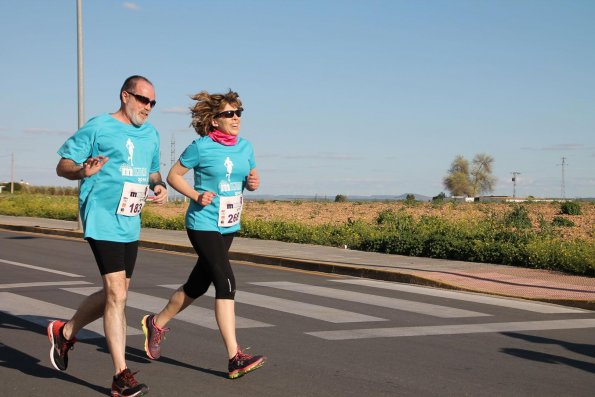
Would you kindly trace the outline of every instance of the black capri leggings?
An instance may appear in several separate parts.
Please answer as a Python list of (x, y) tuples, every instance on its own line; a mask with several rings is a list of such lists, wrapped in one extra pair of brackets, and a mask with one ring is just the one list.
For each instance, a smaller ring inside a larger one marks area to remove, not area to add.
[(199, 231), (187, 229), (187, 233), (191, 243), (199, 257), (196, 264), (183, 287), (184, 293), (190, 298), (195, 299), (203, 295), (208, 289), (212, 282), (216, 290), (216, 299), (234, 299), (236, 286), (233, 272), (229, 261), (228, 252), (231, 246), (235, 233), (226, 234), (210, 231)]

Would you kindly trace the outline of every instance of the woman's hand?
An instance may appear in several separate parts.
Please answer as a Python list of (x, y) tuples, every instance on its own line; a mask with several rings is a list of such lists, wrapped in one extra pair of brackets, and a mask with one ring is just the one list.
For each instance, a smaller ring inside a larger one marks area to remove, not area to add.
[(211, 192), (202, 192), (204, 193), (199, 193), (197, 198), (195, 201), (202, 206), (204, 206), (208, 205), (212, 203), (213, 199), (216, 195), (215, 193)]
[(260, 182), (259, 176), (257, 171), (256, 169), (252, 169), (249, 174), (247, 178), (247, 189), (251, 191), (258, 189)]

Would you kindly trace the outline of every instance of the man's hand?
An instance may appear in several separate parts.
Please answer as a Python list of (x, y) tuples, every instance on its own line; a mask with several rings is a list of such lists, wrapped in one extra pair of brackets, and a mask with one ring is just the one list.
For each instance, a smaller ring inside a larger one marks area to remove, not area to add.
[(99, 172), (99, 171), (103, 166), (109, 159), (108, 157), (99, 155), (101, 156), (92, 157), (88, 159), (82, 164), (82, 168), (80, 171), (82, 178), (88, 177), (93, 175)]
[(155, 198), (152, 202), (158, 204), (163, 204), (167, 202), (168, 197), (168, 193), (167, 188), (166, 188), (161, 185), (156, 185), (153, 190), (155, 194)]

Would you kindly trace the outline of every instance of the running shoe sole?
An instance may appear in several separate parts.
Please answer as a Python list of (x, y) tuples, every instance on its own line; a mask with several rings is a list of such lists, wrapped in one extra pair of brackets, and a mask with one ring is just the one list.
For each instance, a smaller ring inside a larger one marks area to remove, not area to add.
[(149, 348), (149, 332), (148, 327), (146, 324), (147, 321), (150, 316), (151, 315), (146, 315), (142, 318), (141, 322), (142, 328), (145, 338), (144, 349), (148, 357), (153, 360), (154, 360), (158, 359), (151, 355)]
[(47, 328), (47, 332), (48, 338), (51, 344), (50, 355), (50, 360), (54, 368), (59, 371), (63, 371), (58, 366), (55, 361), (54, 356), (55, 342), (53, 330), (53, 327), (54, 323), (58, 320), (53, 320), (55, 321), (50, 322)]
[(236, 379), (246, 374), (263, 366), (265, 362), (265, 358), (260, 359), (262, 360), (257, 361), (246, 367), (245, 368), (239, 369), (229, 373), (228, 375), (230, 379)]

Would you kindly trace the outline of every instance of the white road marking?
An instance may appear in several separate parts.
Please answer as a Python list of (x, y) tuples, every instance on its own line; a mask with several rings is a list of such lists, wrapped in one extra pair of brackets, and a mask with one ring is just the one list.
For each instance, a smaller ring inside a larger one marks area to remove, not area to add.
[(489, 296), (477, 293), (466, 292), (445, 290), (427, 287), (410, 285), (399, 283), (393, 283), (364, 279), (346, 279), (342, 280), (329, 280), (334, 282), (393, 290), (411, 293), (472, 302), (511, 308), (515, 309), (547, 314), (572, 313), (587, 313), (591, 311), (586, 310), (545, 303), (509, 298)]
[[(374, 321), (386, 321), (386, 319), (375, 317), (353, 312), (300, 302), (263, 295), (240, 291), (236, 291), (235, 298), (236, 302), (265, 308), (324, 321), (335, 323), (367, 322)], [(212, 286), (205, 295), (215, 297), (215, 291)], [(162, 287), (176, 289), (180, 286), (174, 285), (162, 285)]]
[[(58, 319), (66, 321), (74, 315), (75, 310), (70, 308), (8, 292), (0, 292), (0, 310), (11, 315), (32, 323), (46, 327), (53, 320)], [(103, 324), (102, 319), (98, 319), (88, 325), (75, 336), (80, 340), (104, 337)], [(128, 326), (127, 335), (136, 335), (143, 334), (141, 330)]]
[(254, 282), (249, 284), (251, 284), (319, 296), (371, 305), (383, 307), (443, 318), (459, 318), (472, 317), (491, 316), (488, 314), (444, 306), (406, 300), (374, 295), (350, 291), (289, 282)]
[(93, 284), (85, 281), (59, 281), (57, 282), (40, 282), (20, 283), (4, 284), (0, 284), (0, 289), (12, 289), (17, 288), (38, 287), (59, 286), (72, 285), (76, 285)]
[(595, 328), (595, 319), (575, 319), (573, 320), (560, 320), (517, 322), (458, 325), (430, 326), (360, 329), (329, 331), (305, 332), (308, 334), (320, 338), (328, 340), (345, 340), (375, 338), (405, 337), (422, 336), (450, 335), (480, 333), (493, 333), (518, 332), (572, 329), (591, 328)]
[[(207, 309), (197, 306), (192, 305), (176, 315), (175, 319), (210, 329), (218, 331), (218, 327), (213, 310)], [(169, 300), (135, 292), (129, 290), (127, 301), (127, 307), (143, 310), (148, 314), (157, 313), (163, 309)], [(236, 328), (246, 328), (269, 327), (273, 325), (241, 317), (236, 316)], [(84, 287), (82, 288), (63, 288), (67, 291), (87, 296), (101, 289), (94, 287)], [(175, 285), (175, 290), (179, 287)]]
[(56, 270), (37, 266), (7, 260), (1, 259), (0, 258), (0, 263), (28, 268), (34, 270), (44, 271), (69, 277), (85, 277), (81, 275), (80, 275)]

